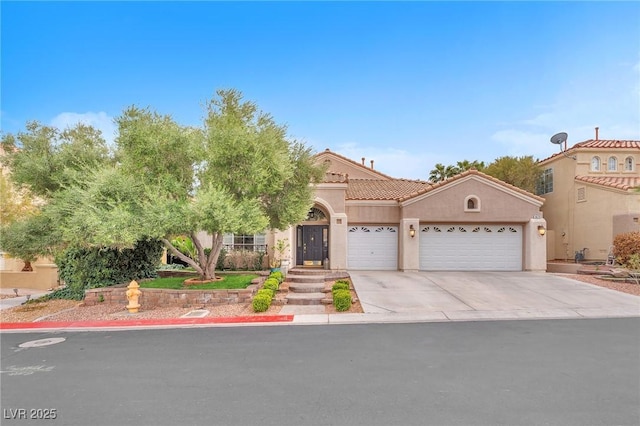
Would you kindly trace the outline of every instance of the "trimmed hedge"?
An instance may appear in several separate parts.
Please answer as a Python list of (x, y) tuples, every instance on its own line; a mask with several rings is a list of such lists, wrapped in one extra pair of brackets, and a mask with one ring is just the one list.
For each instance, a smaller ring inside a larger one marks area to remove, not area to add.
[(282, 283), (284, 280), (284, 276), (282, 272), (281, 271), (277, 271), (271, 273), (268, 278), (271, 279), (271, 278), (275, 279), (280, 283)]
[(338, 290), (349, 290), (350, 288), (349, 282), (345, 280), (337, 280), (332, 287), (332, 292), (334, 292)]
[(252, 305), (254, 312), (264, 312), (268, 310), (271, 304), (272, 296), (266, 293), (262, 293), (258, 292), (253, 298)]
[(264, 289), (268, 289), (273, 291), (274, 295), (278, 288), (279, 284), (278, 283), (276, 280), (272, 280), (268, 279), (269, 280), (266, 280), (263, 286)]
[(349, 290), (345, 289), (338, 289), (333, 292), (333, 303), (337, 311), (340, 312), (346, 311), (350, 309), (352, 301), (351, 300), (351, 294)]

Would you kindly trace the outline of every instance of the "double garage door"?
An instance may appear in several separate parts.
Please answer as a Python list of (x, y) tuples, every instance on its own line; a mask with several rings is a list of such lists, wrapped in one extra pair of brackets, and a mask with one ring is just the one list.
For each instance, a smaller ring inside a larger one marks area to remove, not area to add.
[[(453, 270), (478, 271), (482, 270), (499, 271), (522, 271), (522, 225), (482, 225), (438, 224), (438, 225), (420, 225), (419, 257), (421, 270)], [(398, 270), (398, 226), (352, 226), (348, 231), (347, 268), (354, 270)]]
[(522, 225), (481, 225), (440, 224), (438, 225), (424, 225), (420, 227), (420, 270), (426, 270), (509, 271), (522, 271)]

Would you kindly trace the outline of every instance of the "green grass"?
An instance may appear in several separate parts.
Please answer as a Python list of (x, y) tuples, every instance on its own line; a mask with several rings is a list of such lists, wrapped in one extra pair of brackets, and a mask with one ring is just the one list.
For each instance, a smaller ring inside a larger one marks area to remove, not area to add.
[(186, 279), (197, 278), (197, 276), (189, 277), (178, 277), (158, 278), (151, 281), (146, 281), (139, 284), (141, 288), (179, 289), (190, 289), (194, 290), (215, 289), (243, 289), (252, 283), (250, 281), (258, 276), (254, 274), (229, 274), (231, 275), (218, 274), (217, 277), (223, 277), (223, 280), (204, 284), (184, 286), (183, 283)]

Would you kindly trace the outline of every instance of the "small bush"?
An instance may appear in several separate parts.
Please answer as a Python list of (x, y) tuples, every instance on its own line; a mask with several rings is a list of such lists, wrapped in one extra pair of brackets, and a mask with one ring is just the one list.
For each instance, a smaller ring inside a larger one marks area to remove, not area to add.
[(352, 301), (351, 300), (351, 294), (349, 290), (341, 289), (342, 290), (337, 290), (333, 292), (333, 303), (337, 311), (341, 312), (349, 310), (351, 306)]
[(278, 289), (278, 285), (277, 281), (273, 280), (266, 280), (263, 286), (264, 289), (268, 289), (273, 291), (275, 293)]
[(254, 312), (264, 312), (268, 310), (270, 306), (272, 298), (270, 295), (263, 293), (257, 292), (259, 293), (253, 298), (252, 305)]
[(273, 278), (270, 278), (270, 277), (265, 280), (265, 283), (269, 282), (273, 282), (273, 283), (277, 284), (277, 285), (279, 289), (280, 283), (277, 279)]
[(350, 287), (348, 282), (344, 280), (338, 280), (340, 281), (336, 281), (332, 287), (332, 292), (334, 293), (339, 290), (349, 290)]
[(616, 235), (613, 242), (613, 252), (617, 262), (623, 266), (627, 266), (633, 254), (640, 253), (640, 231), (635, 231)]
[(274, 292), (274, 291), (268, 288), (263, 288), (259, 290), (258, 290), (256, 294), (257, 295), (267, 295), (271, 298), (273, 298), (275, 293)]
[(277, 272), (272, 272), (269, 276), (269, 278), (273, 278), (277, 280), (278, 280), (279, 283), (282, 283), (284, 280), (284, 276), (282, 272), (280, 271), (275, 271)]

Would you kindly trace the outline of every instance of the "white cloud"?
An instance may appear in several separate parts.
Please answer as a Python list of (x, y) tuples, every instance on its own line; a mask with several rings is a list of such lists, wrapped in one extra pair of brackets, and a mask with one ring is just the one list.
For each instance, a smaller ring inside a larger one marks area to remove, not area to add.
[(614, 67), (607, 72), (583, 78), (577, 77), (568, 83), (554, 98), (551, 104), (536, 108), (541, 112), (534, 116), (508, 125), (492, 134), (491, 138), (505, 146), (510, 155), (531, 155), (535, 157), (544, 158), (558, 151), (558, 147), (548, 141), (553, 134), (563, 131), (568, 133), (568, 146), (572, 146), (576, 143), (595, 138), (595, 127), (599, 127), (599, 139), (640, 139), (640, 93), (638, 83), (640, 62), (631, 66), (627, 64), (623, 67)]
[(63, 112), (52, 119), (50, 123), (51, 125), (63, 130), (70, 127), (73, 127), (79, 123), (92, 126), (101, 131), (101, 133), (108, 145), (113, 146), (116, 135), (116, 126), (113, 120), (114, 119), (104, 112), (100, 112), (96, 113), (92, 112), (83, 113)]

